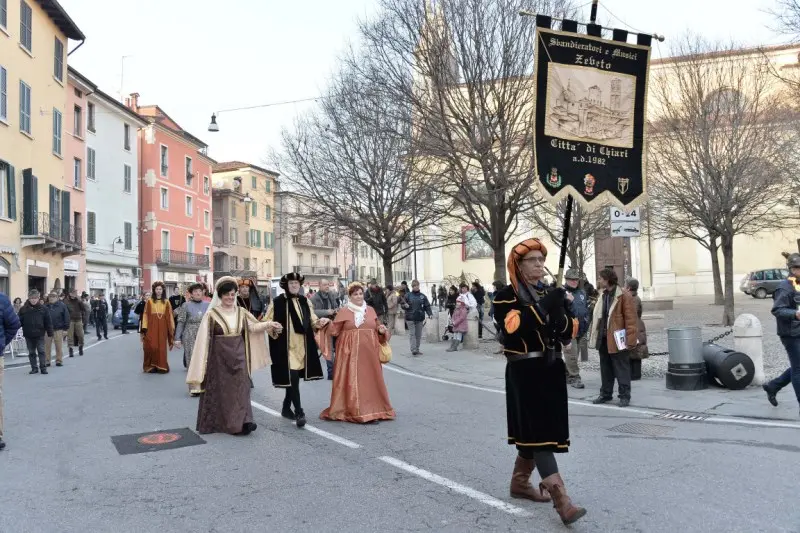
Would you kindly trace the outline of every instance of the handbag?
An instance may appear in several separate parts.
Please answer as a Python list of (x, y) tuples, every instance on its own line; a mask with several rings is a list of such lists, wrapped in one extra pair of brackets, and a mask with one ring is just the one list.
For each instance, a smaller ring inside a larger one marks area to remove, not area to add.
[(385, 344), (380, 344), (379, 359), (381, 364), (386, 364), (390, 362), (392, 358), (392, 347), (387, 343)]

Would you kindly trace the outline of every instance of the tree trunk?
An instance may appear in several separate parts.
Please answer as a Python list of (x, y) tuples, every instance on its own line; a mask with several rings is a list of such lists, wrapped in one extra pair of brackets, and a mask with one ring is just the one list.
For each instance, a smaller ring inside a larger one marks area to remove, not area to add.
[(393, 255), (390, 250), (389, 252), (384, 251), (382, 262), (384, 271), (384, 287), (394, 284), (393, 279)]
[(724, 267), (724, 303), (723, 326), (732, 326), (735, 320), (734, 298), (733, 285), (733, 239), (728, 237), (722, 237), (722, 248)]
[(503, 243), (499, 249), (493, 247), (494, 265), (494, 280), (492, 281), (498, 280), (504, 283), (507, 283), (507, 270), (506, 265), (507, 259), (505, 255), (505, 246)]
[(710, 251), (712, 266), (712, 274), (714, 289), (714, 305), (724, 305), (724, 294), (722, 285), (720, 264), (719, 263), (719, 245), (715, 237), (710, 239)]

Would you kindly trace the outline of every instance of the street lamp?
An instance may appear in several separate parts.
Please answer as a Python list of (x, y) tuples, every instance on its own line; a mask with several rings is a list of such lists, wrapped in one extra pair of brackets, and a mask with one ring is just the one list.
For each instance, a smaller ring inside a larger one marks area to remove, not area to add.
[(244, 203), (248, 204), (252, 202), (253, 200), (251, 196), (250, 198), (249, 192), (247, 192), (244, 197), (243, 200)]
[(313, 98), (308, 98), (295, 100), (270, 103), (244, 107), (224, 109), (213, 112), (211, 116), (211, 120), (208, 127), (209, 132), (219, 132), (219, 126), (217, 123), (217, 116), (222, 113), (249, 110), (284, 105), (318, 100), (321, 97), (315, 97)]

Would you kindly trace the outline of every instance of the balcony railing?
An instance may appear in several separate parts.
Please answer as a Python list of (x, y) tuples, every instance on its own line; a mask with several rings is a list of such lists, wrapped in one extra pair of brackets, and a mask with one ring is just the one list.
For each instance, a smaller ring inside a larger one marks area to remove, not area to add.
[(156, 264), (162, 266), (171, 266), (193, 268), (208, 268), (210, 263), (210, 259), (208, 255), (191, 253), (181, 251), (169, 250), (159, 250), (156, 254)]
[(21, 236), (26, 237), (37, 237), (45, 239), (45, 247), (51, 247), (55, 245), (61, 246), (64, 251), (70, 252), (82, 249), (82, 234), (81, 227), (64, 222), (60, 217), (52, 216), (48, 213), (44, 212), (33, 212), (29, 213), (22, 213)]
[(339, 245), (339, 241), (332, 236), (322, 237), (312, 234), (303, 234), (301, 235), (295, 234), (291, 236), (293, 244), (301, 246), (337, 248)]
[(304, 275), (328, 275), (332, 276), (334, 275), (338, 276), (340, 271), (339, 267), (323, 266), (293, 266), (293, 271), (296, 273), (300, 273)]

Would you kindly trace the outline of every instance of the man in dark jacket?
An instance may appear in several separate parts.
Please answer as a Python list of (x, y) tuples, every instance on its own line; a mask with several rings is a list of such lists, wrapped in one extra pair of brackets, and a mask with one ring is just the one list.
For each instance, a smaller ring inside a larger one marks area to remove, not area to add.
[(374, 279), (369, 282), (367, 294), (365, 298), (366, 304), (374, 309), (380, 323), (386, 324), (386, 315), (388, 311), (388, 303), (384, 292)]
[(55, 344), (56, 352), (56, 367), (63, 366), (63, 343), (69, 329), (70, 323), (70, 317), (69, 312), (65, 303), (59, 300), (56, 292), (51, 292), (48, 297), (48, 302), (46, 306), (50, 315), (53, 328), (53, 335), (47, 335), (45, 339), (46, 367), (51, 367), (51, 359), (52, 345)]
[(764, 384), (763, 388), (767, 394), (769, 402), (774, 406), (778, 405), (776, 396), (779, 391), (790, 383), (793, 385), (798, 403), (800, 403), (800, 254), (793, 254), (789, 256), (787, 265), (792, 276), (781, 282), (773, 295), (774, 303), (771, 311), (777, 322), (777, 333), (787, 352), (790, 364), (789, 368), (782, 374), (768, 383)]
[(107, 318), (108, 316), (108, 304), (105, 299), (104, 294), (100, 293), (91, 304), (93, 323), (94, 321), (98, 341), (101, 341), (101, 332), (103, 337), (106, 341), (108, 338)]
[(581, 275), (579, 271), (571, 268), (565, 273), (565, 286), (570, 313), (579, 323), (578, 335), (575, 341), (571, 343), (569, 347), (564, 349), (564, 357), (567, 373), (567, 383), (578, 390), (585, 387), (581, 379), (578, 363), (579, 352), (581, 343), (588, 348), (588, 341), (585, 336), (589, 328), (589, 321), (588, 300), (586, 294), (579, 287)]
[[(32, 369), (29, 373), (34, 374), (38, 373), (49, 374), (46, 368), (45, 335), (53, 336), (53, 328), (48, 309), (41, 303), (39, 290), (34, 289), (29, 292), (28, 299), (19, 312), (19, 318), (26, 342)], [(37, 353), (38, 355), (38, 368), (37, 365)]]
[(425, 317), (432, 318), (432, 312), (429, 300), (425, 294), (421, 293), (419, 281), (413, 280), (411, 286), (411, 292), (407, 293), (401, 304), (402, 309), (405, 311), (405, 318), (409, 332), (410, 344), (412, 355), (423, 355), (419, 350)]
[(116, 312), (119, 307), (119, 300), (117, 296), (118, 295), (112, 294), (111, 297), (111, 304), (112, 318), (116, 313)]
[(0, 293), (0, 450), (5, 449), (5, 443), (3, 439), (3, 396), (2, 392), (4, 372), (4, 358), (2, 355), (7, 345), (11, 343), (20, 327), (18, 316), (14, 311), (12, 303), (5, 294)]
[(131, 312), (132, 304), (128, 296), (124, 295), (121, 301), (121, 330), (122, 334), (128, 334), (127, 329), (130, 312)]
[[(327, 318), (333, 322), (338, 309), (338, 298), (337, 293), (331, 292), (329, 281), (324, 279), (320, 281), (319, 291), (310, 298), (310, 302), (313, 307), (314, 313), (320, 318)], [(333, 349), (331, 352), (331, 360), (326, 360), (327, 370), (327, 380), (333, 380), (333, 372), (335, 356), (335, 342), (336, 338), (332, 338)]]
[(83, 356), (84, 334), (85, 330), (84, 325), (84, 312), (85, 310), (83, 302), (79, 297), (76, 289), (72, 289), (66, 299), (66, 305), (68, 309), (70, 318), (70, 324), (68, 332), (68, 337), (69, 357), (74, 357), (73, 348), (77, 345), (79, 349), (79, 355)]
[(479, 340), (483, 338), (483, 329), (484, 311), (486, 292), (478, 280), (476, 280), (472, 283), (471, 292), (476, 301), (479, 320), (478, 325)]

